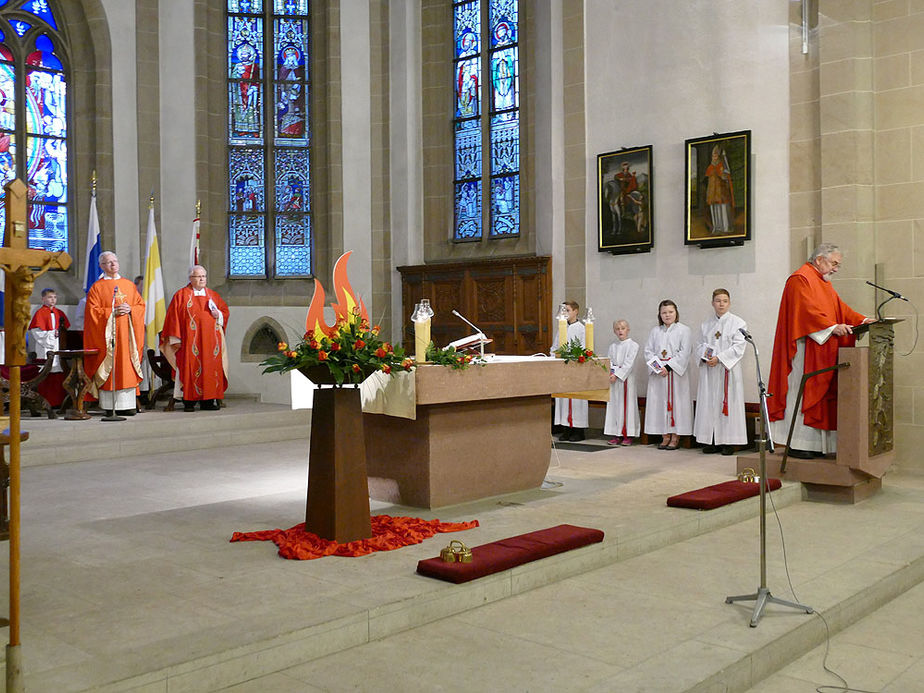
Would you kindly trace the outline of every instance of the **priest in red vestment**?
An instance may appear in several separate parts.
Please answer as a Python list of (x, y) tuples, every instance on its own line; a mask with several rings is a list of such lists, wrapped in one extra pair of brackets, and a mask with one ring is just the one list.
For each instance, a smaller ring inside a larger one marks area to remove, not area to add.
[(185, 412), (193, 411), (198, 401), (201, 410), (217, 410), (227, 387), (228, 363), (224, 331), (230, 315), (227, 305), (216, 292), (206, 287), (208, 273), (200, 264), (191, 268), (189, 284), (174, 294), (167, 312), (161, 336), (161, 350), (176, 372), (175, 399), (181, 389)]
[[(783, 291), (777, 324), (768, 389), (772, 396), (768, 400), (768, 411), (771, 422), (780, 422), (772, 426), (773, 438), (778, 443), (785, 443), (802, 374), (836, 365), (840, 346), (854, 346), (853, 327), (873, 321), (854, 310), (841, 300), (831, 283), (831, 278), (840, 268), (843, 254), (835, 244), (820, 244), (807, 262), (789, 277)], [(806, 384), (788, 456), (806, 459), (836, 451), (837, 407), (837, 376), (835, 370), (811, 377)]]
[[(70, 325), (68, 318), (60, 309), (56, 308), (57, 294), (53, 288), (46, 288), (41, 291), (42, 305), (36, 311), (29, 325), (28, 332), (36, 359), (45, 360), (49, 351), (58, 351), (60, 342), (60, 331), (66, 330)], [(66, 396), (63, 386), (64, 376), (60, 358), (55, 356), (50, 374), (35, 388), (53, 408), (59, 406)]]
[(90, 394), (98, 399), (102, 408), (116, 411), (118, 415), (131, 416), (136, 412), (136, 398), (142, 377), (141, 361), (144, 347), (144, 332), (145, 304), (131, 279), (120, 277), (118, 257), (113, 253), (108, 251), (101, 254), (99, 261), (103, 276), (92, 285), (87, 295), (84, 325), (84, 349), (98, 349), (96, 354), (86, 356), (84, 360), (85, 373), (92, 379)]

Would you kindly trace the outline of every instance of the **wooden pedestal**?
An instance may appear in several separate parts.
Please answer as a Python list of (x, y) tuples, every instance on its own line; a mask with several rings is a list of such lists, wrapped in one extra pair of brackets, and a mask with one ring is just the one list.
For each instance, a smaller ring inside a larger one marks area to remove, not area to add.
[(365, 446), (360, 391), (356, 388), (323, 388), (315, 391), (312, 415), (306, 517), (306, 530), (326, 539), (343, 543), (372, 537), (370, 518)]

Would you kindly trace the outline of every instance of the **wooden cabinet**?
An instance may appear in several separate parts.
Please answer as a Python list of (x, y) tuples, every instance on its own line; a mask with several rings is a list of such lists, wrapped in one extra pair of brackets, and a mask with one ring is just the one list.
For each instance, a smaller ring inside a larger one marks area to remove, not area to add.
[(402, 295), (405, 348), (412, 354), (414, 347), (413, 326), (410, 319), (415, 304), (423, 298), (429, 298), (434, 312), (431, 330), (431, 339), (441, 347), (474, 331), (451, 313), (453, 308), (470, 320), (494, 342), (491, 351), (500, 354), (529, 354), (548, 351), (551, 344), (551, 327), (553, 308), (551, 293), (551, 257), (540, 256), (397, 267), (402, 277)]

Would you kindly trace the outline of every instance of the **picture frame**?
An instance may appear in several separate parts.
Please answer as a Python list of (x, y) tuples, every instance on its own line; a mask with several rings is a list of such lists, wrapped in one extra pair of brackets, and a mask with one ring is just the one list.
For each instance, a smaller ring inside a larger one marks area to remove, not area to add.
[(685, 201), (685, 245), (698, 245), (703, 248), (736, 246), (751, 240), (750, 172), (751, 166), (751, 130), (746, 130), (685, 140)]
[(650, 252), (653, 247), (653, 194), (652, 145), (644, 145), (597, 155), (598, 211), (598, 252), (608, 252), (615, 255)]

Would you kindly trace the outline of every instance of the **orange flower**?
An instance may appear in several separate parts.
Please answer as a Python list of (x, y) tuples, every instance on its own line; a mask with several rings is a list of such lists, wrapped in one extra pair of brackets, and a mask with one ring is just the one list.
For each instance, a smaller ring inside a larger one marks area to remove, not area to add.
[(328, 358), (328, 353), (322, 350), (323, 351), (319, 351), (318, 356), (319, 361), (326, 361)]
[(280, 351), (285, 351), (289, 348), (286, 342), (279, 342), (277, 345), (277, 350)]
[(331, 345), (331, 351), (340, 351), (341, 347), (340, 343), (336, 342), (332, 342)]
[(367, 345), (366, 344), (362, 339), (358, 339), (353, 345), (355, 350), (359, 350), (365, 347)]
[(381, 331), (381, 327), (378, 325), (374, 325), (371, 330), (374, 335), (378, 335)]
[(382, 367), (382, 371), (386, 374), (390, 374), (391, 372), (391, 366), (386, 364)]
[(584, 363), (586, 359), (584, 355), (580, 355), (577, 360), (578, 360), (579, 363)]
[(410, 371), (413, 363), (410, 359), (404, 359), (401, 364), (404, 370), (406, 371)]
[(296, 358), (298, 354), (297, 353), (296, 351), (287, 351), (285, 355), (290, 358)]
[(387, 354), (386, 350), (381, 347), (379, 347), (375, 352), (375, 356), (379, 358), (383, 358), (387, 356)]
[(309, 348), (317, 350), (319, 347), (319, 345), (317, 341), (312, 340), (308, 343)]
[(352, 369), (354, 373), (359, 373), (361, 370), (360, 366), (357, 364), (353, 364)]
[(383, 345), (384, 349), (389, 353), (393, 353), (393, 347), (390, 343), (386, 342)]

